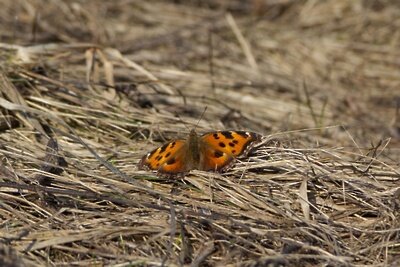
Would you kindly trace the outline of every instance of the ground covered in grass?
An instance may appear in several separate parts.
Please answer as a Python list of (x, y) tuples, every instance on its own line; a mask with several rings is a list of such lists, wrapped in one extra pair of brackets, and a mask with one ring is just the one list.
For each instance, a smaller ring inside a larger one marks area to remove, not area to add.
[[(261, 0), (181, 1), (88, 1), (2, 0), (0, 17), (0, 266), (376, 266), (400, 266), (400, 4), (395, 0), (265, 1)], [(262, 140), (247, 158), (240, 159), (224, 174), (194, 170), (183, 177), (157, 177), (153, 172), (138, 170), (137, 163), (149, 151), (171, 139), (186, 138), (193, 127), (199, 133), (217, 130), (245, 130), (262, 134)]]

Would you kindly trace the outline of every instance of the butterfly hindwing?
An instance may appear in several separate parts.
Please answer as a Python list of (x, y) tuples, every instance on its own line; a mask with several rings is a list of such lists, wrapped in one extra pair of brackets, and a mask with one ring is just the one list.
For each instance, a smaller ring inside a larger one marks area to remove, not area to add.
[(139, 169), (146, 169), (155, 170), (160, 173), (173, 174), (181, 173), (186, 171), (185, 160), (185, 144), (186, 144), (184, 140), (176, 140), (171, 142), (167, 143), (144, 156), (139, 163)]
[(234, 159), (239, 156), (245, 156), (249, 151), (253, 145), (261, 140), (261, 136), (255, 133), (242, 131), (219, 131), (207, 133), (201, 136), (201, 141), (204, 147), (205, 147), (202, 151), (204, 159), (203, 160), (203, 170), (222, 170), (229, 166)]
[(224, 152), (217, 148), (210, 146), (203, 146), (205, 147), (201, 150), (202, 156), (201, 164), (200, 169), (204, 171), (220, 171), (230, 164), (233, 160), (234, 159), (233, 155)]

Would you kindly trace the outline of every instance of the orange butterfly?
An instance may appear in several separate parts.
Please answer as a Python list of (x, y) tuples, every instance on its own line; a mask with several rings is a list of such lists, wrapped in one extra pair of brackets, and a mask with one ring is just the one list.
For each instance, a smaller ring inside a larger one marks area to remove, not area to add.
[(218, 131), (206, 133), (199, 137), (195, 130), (191, 130), (189, 137), (185, 140), (175, 140), (165, 144), (149, 153), (142, 158), (138, 165), (138, 169), (156, 170), (161, 175), (170, 177), (177, 176), (181, 176), (193, 169), (208, 171), (215, 171), (222, 172), (228, 169), (231, 165), (236, 157), (241, 156), (246, 156), (253, 146), (261, 140), (261, 135), (252, 132), (240, 131)]

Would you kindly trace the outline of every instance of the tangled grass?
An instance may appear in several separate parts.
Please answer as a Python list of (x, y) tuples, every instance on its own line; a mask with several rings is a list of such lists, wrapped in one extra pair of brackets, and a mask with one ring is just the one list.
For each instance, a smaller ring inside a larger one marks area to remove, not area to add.
[[(130, 1), (99, 2), (95, 1), (4, 1), (1, 11), (0, 78), (0, 156), (0, 266), (222, 266), (398, 266), (400, 262), (400, 201), (399, 38), (400, 7), (396, 1), (257, 1), (155, 1), (151, 3)], [(182, 138), (195, 126), (198, 132), (220, 129), (253, 130), (263, 135), (263, 140), (248, 158), (239, 159), (227, 173), (192, 171), (182, 179), (165, 179), (150, 172), (138, 171), (135, 165), (145, 153), (167, 140)], [(205, 106), (207, 110), (199, 121)]]

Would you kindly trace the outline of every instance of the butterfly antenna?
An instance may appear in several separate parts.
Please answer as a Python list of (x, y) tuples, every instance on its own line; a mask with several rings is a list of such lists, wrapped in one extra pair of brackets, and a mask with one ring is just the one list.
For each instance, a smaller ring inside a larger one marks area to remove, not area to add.
[(183, 125), (187, 128), (188, 132), (190, 132), (190, 130), (186, 124), (179, 115), (180, 114), (176, 114), (176, 115)]
[(207, 109), (207, 106), (206, 106), (203, 111), (200, 118), (199, 119), (196, 125), (195, 126), (194, 130), (196, 130), (196, 129), (199, 124), (199, 123), (202, 119)]

